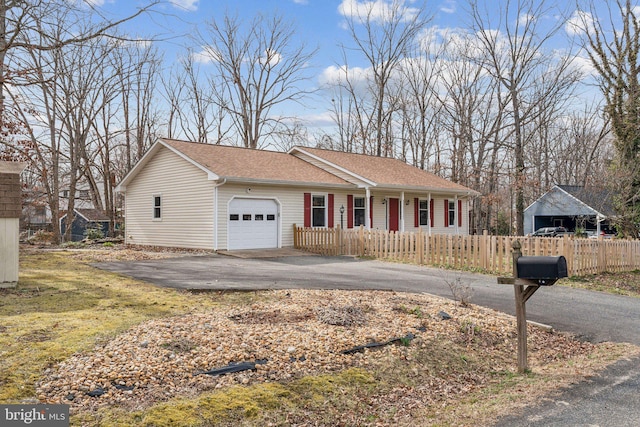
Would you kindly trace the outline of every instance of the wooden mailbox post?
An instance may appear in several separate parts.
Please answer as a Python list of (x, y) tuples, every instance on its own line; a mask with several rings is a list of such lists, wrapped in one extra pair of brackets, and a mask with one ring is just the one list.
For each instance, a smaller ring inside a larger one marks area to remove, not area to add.
[[(559, 278), (567, 277), (566, 259), (562, 256), (556, 257), (522, 257), (520, 240), (515, 240), (512, 245), (513, 269), (513, 277), (498, 277), (498, 284), (509, 284), (514, 286), (517, 326), (518, 348), (517, 361), (519, 374), (528, 371), (527, 354), (527, 335), (526, 302), (541, 286), (552, 286)], [(519, 271), (519, 265), (521, 270), (527, 271)]]

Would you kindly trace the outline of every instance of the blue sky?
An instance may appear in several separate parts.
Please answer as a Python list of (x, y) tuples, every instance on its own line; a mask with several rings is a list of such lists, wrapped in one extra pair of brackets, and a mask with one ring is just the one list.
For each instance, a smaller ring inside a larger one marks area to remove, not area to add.
[[(383, 8), (390, 0), (166, 0), (156, 7), (157, 13), (140, 17), (124, 26), (126, 31), (139, 37), (152, 36), (165, 40), (156, 44), (164, 54), (165, 63), (169, 64), (185, 53), (185, 45), (197, 49), (190, 37), (196, 27), (209, 20), (222, 18), (227, 13), (244, 18), (248, 21), (257, 14), (278, 14), (294, 23), (301, 42), (305, 42), (310, 47), (319, 49), (310, 68), (312, 76), (310, 84), (319, 87), (343, 63), (341, 45), (354, 46), (345, 27), (345, 14), (351, 9), (363, 7), (365, 3)], [(465, 17), (466, 0), (427, 0), (427, 9), (433, 17), (429, 27), (443, 33), (469, 27)], [(330, 125), (329, 120), (330, 114), (327, 105), (331, 97), (325, 94), (306, 106), (301, 118), (316, 126)], [(136, 0), (84, 0), (93, 4), (112, 18), (132, 13), (140, 3)], [(576, 18), (572, 9), (575, 2), (561, 2), (562, 12), (556, 8), (553, 2), (549, 1), (547, 15), (543, 17), (549, 24), (566, 23)], [(499, 5), (507, 0), (479, 0), (483, 9), (491, 19), (498, 18)], [(570, 26), (565, 26), (565, 30), (561, 31), (550, 48), (561, 50), (567, 47), (567, 35), (575, 35)], [(349, 59), (349, 67), (368, 67), (366, 61), (354, 54)], [(583, 53), (579, 63), (588, 70), (588, 61)], [(408, 7), (416, 6), (418, 0), (404, 0)], [(601, 8), (606, 2), (595, 0)]]

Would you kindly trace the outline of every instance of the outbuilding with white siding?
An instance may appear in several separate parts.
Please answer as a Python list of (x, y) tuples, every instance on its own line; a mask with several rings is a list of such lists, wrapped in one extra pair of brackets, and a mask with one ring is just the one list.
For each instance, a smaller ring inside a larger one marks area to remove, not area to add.
[(14, 162), (0, 161), (0, 288), (7, 287), (12, 287), (16, 285), (18, 281), (19, 263), (19, 220), (22, 206), (21, 199), (21, 192), (20, 175), (26, 166), (24, 163)]
[(119, 184), (117, 190), (125, 194), (125, 238), (127, 244), (221, 250), (293, 247), (293, 224), (315, 227), (364, 227), (404, 231), (423, 229), (427, 233), (468, 234), (470, 200), (478, 194), (470, 189), (409, 165), (399, 160), (297, 146), (287, 153), (199, 143), (160, 138)]

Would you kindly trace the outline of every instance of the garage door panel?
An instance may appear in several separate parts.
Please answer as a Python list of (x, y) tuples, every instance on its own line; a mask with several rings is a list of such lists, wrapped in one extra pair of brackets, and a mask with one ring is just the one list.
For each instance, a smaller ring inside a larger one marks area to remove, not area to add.
[(235, 199), (230, 203), (229, 212), (228, 226), (229, 236), (229, 250), (240, 249), (251, 249), (274, 248), (278, 248), (278, 224), (277, 219), (278, 207), (276, 202), (271, 199)]

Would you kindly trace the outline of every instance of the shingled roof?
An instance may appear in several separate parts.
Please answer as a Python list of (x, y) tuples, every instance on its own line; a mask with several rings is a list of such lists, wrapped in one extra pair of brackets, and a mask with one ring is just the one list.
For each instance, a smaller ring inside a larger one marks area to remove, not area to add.
[(178, 151), (217, 175), (228, 180), (252, 180), (289, 183), (312, 183), (350, 186), (349, 182), (286, 153), (229, 146), (196, 143), (177, 140), (162, 138), (162, 142)]
[(447, 190), (457, 192), (466, 192), (470, 194), (476, 194), (476, 192), (466, 187), (410, 165), (398, 159), (372, 156), (368, 155), (305, 147), (294, 147), (290, 152), (294, 154), (298, 153), (310, 155), (315, 158), (324, 162), (329, 166), (336, 166), (340, 169), (348, 171), (373, 183), (378, 187), (406, 187), (418, 189), (439, 190)]
[(592, 188), (582, 186), (568, 185), (558, 185), (558, 187), (569, 194), (582, 202), (586, 205), (606, 216), (613, 216), (616, 212), (613, 203), (612, 197), (613, 195), (611, 191), (606, 189)]
[(455, 193), (465, 195), (478, 195), (476, 191), (452, 182), (393, 158), (386, 158), (305, 147), (295, 147), (287, 153), (230, 146), (198, 143), (166, 138), (160, 138), (157, 142), (118, 186), (118, 191), (123, 191), (127, 184), (153, 155), (156, 151), (165, 147), (188, 161), (208, 174), (210, 180), (233, 182), (258, 182), (262, 183), (303, 186), (324, 186), (354, 188), (369, 187), (430, 192)]

